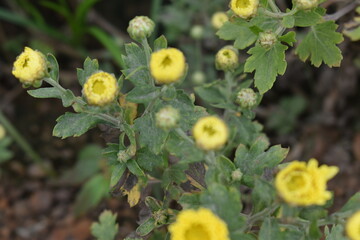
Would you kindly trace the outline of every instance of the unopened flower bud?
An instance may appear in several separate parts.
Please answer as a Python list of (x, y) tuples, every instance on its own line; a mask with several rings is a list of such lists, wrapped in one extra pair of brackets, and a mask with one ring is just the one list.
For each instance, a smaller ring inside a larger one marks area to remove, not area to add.
[(259, 35), (259, 42), (262, 47), (267, 48), (271, 48), (277, 41), (277, 35), (270, 31), (265, 31), (267, 32), (261, 32)]
[(220, 50), (216, 55), (216, 61), (215, 63), (216, 69), (226, 71), (233, 71), (238, 67), (239, 63), (238, 50), (231, 46), (226, 46)]
[(47, 61), (44, 55), (40, 52), (32, 49), (28, 47), (25, 47), (24, 51), (19, 55), (14, 63), (12, 73), (15, 77), (19, 79), (22, 84), (26, 87), (33, 86), (38, 88), (41, 84), (42, 80), (48, 73), (48, 66)]
[(231, 177), (233, 181), (240, 181), (243, 175), (243, 173), (239, 170), (241, 169), (237, 169), (235, 170), (231, 173)]
[(179, 111), (171, 106), (170, 105), (158, 110), (160, 111), (156, 113), (156, 125), (164, 130), (168, 130), (177, 126), (180, 116)]
[(237, 95), (236, 102), (238, 104), (243, 108), (251, 108), (255, 106), (257, 102), (257, 94), (250, 88), (244, 88), (239, 91)]
[(155, 27), (155, 23), (149, 18), (145, 16), (137, 16), (130, 21), (127, 30), (131, 38), (137, 41), (141, 41), (142, 39), (150, 37), (150, 36), (153, 32)]
[(6, 133), (4, 128), (0, 123), (0, 140), (1, 140), (5, 137)]
[(190, 33), (191, 37), (195, 39), (202, 39), (204, 35), (204, 30), (202, 26), (200, 25), (195, 25), (191, 28)]
[(230, 5), (230, 7), (234, 13), (238, 15), (240, 17), (246, 19), (250, 18), (256, 15), (259, 3), (259, 0), (231, 0)]
[(298, 9), (305, 10), (311, 9), (317, 7), (319, 3), (319, 1), (317, 0), (295, 0), (295, 3)]
[(205, 74), (201, 71), (196, 71), (192, 74), (191, 78), (192, 82), (196, 85), (200, 85), (204, 83), (206, 78)]
[(223, 25), (223, 24), (229, 20), (229, 19), (226, 13), (224, 12), (217, 12), (213, 14), (211, 20), (212, 26), (216, 29), (220, 29)]

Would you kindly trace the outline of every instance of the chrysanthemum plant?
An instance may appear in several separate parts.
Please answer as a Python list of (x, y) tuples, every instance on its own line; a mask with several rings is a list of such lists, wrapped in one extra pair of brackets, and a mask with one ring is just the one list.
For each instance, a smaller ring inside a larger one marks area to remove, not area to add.
[[(86, 58), (83, 69), (77, 69), (79, 84), (83, 87), (82, 96), (75, 96), (72, 91), (63, 88), (59, 81), (59, 69), (55, 57), (28, 49), (15, 61), (13, 73), (25, 85), (39, 87), (44, 80), (51, 86), (27, 91), (31, 96), (39, 98), (60, 98), (65, 106), (74, 109), (58, 118), (52, 135), (63, 138), (80, 136), (99, 123), (118, 130), (119, 136), (118, 141), (107, 144), (103, 152), (111, 168), (109, 192), (124, 192), (131, 207), (143, 202), (150, 214), (140, 220), (139, 228), (127, 239), (147, 239), (155, 232), (151, 239), (194, 240), (240, 240), (334, 239), (360, 239), (360, 198), (360, 193), (354, 195), (340, 211), (329, 214), (327, 209), (332, 205), (333, 194), (327, 190), (327, 182), (340, 170), (334, 166), (320, 165), (314, 158), (307, 163), (295, 161), (287, 164), (281, 164), (289, 150), (278, 145), (271, 146), (252, 110), (260, 103), (262, 95), (272, 87), (278, 75), (286, 72), (285, 52), (295, 46), (295, 53), (304, 61), (308, 59), (316, 67), (324, 63), (331, 67), (340, 65), (342, 56), (337, 44), (343, 40), (342, 34), (336, 32), (337, 25), (316, 0), (294, 0), (292, 9), (282, 13), (273, 0), (231, 0), (228, 19), (217, 32), (218, 37), (227, 40), (235, 40), (233, 45), (222, 48), (216, 56), (216, 68), (224, 73), (224, 78), (196, 88), (187, 92), (180, 88), (182, 81), (186, 81), (186, 57), (179, 49), (168, 48), (165, 36), (157, 38), (150, 49), (147, 39), (155, 26), (147, 17), (136, 17), (128, 28), (129, 35), (139, 43), (125, 44), (126, 55), (122, 57), (127, 67), (114, 75), (100, 70), (97, 60)], [(100, 217), (100, 222), (93, 225), (93, 234), (100, 239), (113, 239), (118, 228), (114, 216), (107, 212)], [(250, 47), (245, 64), (239, 64), (238, 51)], [(150, 190), (158, 184), (162, 187), (163, 192), (155, 198)], [(296, 39), (297, 27), (307, 27), (306, 35)], [(121, 89), (124, 83), (133, 87), (128, 91)], [(203, 106), (196, 105), (201, 98)], [(47, 67), (39, 70), (46, 61)]]

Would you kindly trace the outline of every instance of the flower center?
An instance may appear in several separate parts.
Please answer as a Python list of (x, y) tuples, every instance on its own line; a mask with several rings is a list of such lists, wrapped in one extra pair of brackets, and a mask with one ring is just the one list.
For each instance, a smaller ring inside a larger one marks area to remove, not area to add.
[(214, 136), (212, 135), (216, 134), (216, 130), (212, 127), (214, 126), (209, 125), (205, 125), (203, 128), (204, 133), (205, 133), (210, 136)]
[(92, 89), (94, 93), (100, 95), (104, 93), (105, 91), (105, 85), (103, 81), (104, 80), (96, 80), (93, 85)]
[(164, 66), (164, 68), (172, 64), (172, 61), (170, 57), (168, 56), (167, 56), (162, 60), (161, 64), (163, 68)]
[(291, 191), (297, 191), (306, 187), (308, 183), (307, 178), (307, 176), (305, 172), (295, 172), (289, 175), (286, 184), (288, 190)]
[(27, 57), (26, 56), (23, 62), (22, 67), (24, 68), (28, 66), (29, 58)]
[(239, 8), (247, 8), (250, 4), (250, 0), (237, 0), (236, 3), (236, 7)]
[(202, 225), (196, 225), (194, 226), (193, 226), (185, 232), (185, 240), (209, 240), (210, 238), (208, 233), (204, 228)]

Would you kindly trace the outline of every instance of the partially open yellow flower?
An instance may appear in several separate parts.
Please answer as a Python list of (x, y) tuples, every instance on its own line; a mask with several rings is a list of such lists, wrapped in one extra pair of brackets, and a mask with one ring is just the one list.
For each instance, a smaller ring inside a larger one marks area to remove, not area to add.
[(198, 146), (199, 147), (205, 150), (213, 150), (220, 149), (226, 142), (228, 138), (228, 129), (224, 121), (219, 118), (215, 116), (205, 116), (207, 117), (200, 118), (195, 125), (192, 130), (195, 141)]
[(228, 21), (229, 19), (225, 12), (217, 12), (213, 14), (211, 20), (212, 26), (216, 29), (220, 29), (224, 23)]
[(47, 62), (45, 56), (41, 52), (32, 49), (28, 47), (25, 47), (24, 51), (19, 55), (14, 63), (12, 73), (15, 77), (19, 79), (22, 83), (31, 85), (36, 81), (40, 80), (46, 76), (47, 72)]
[(233, 12), (242, 18), (246, 19), (251, 17), (255, 15), (256, 14), (259, 3), (259, 0), (231, 0), (230, 4), (230, 8), (231, 8)]
[(86, 98), (88, 103), (92, 105), (102, 106), (111, 103), (116, 98), (118, 91), (118, 87), (116, 78), (111, 74), (104, 72), (98, 72), (91, 75), (87, 80), (83, 87), (83, 93)]
[(0, 124), (0, 140), (4, 138), (6, 134), (4, 127)]
[(181, 211), (177, 217), (176, 222), (169, 226), (169, 230), (171, 234), (171, 240), (230, 240), (228, 231), (226, 223), (212, 212), (211, 210), (205, 208), (201, 208), (197, 210), (185, 210)]
[(152, 53), (150, 61), (150, 69), (151, 73), (155, 80), (157, 84), (169, 84), (178, 81), (184, 74), (186, 66), (184, 54), (179, 50), (175, 48), (168, 48), (166, 49), (162, 49), (156, 52)]
[(358, 211), (350, 217), (347, 221), (346, 226), (346, 232), (348, 237), (352, 240), (360, 240), (360, 211)]
[(318, 205), (324, 205), (332, 196), (330, 192), (326, 190), (327, 181), (334, 177), (340, 169), (335, 166), (331, 166), (323, 165), (319, 167), (316, 159), (311, 159), (308, 163), (296, 161), (291, 163), (277, 174), (275, 181), (276, 188), (279, 194), (285, 201), (291, 205), (301, 206)]
[(225, 46), (217, 52), (215, 59), (215, 63), (216, 69), (226, 71), (233, 71), (238, 67), (239, 63), (239, 61), (238, 50), (231, 46)]

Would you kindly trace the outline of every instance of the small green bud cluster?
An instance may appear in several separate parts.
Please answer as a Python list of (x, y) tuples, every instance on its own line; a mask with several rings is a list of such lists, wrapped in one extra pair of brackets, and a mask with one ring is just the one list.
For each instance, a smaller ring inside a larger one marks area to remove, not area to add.
[(190, 32), (190, 36), (195, 39), (202, 39), (204, 35), (204, 28), (200, 25), (195, 25), (191, 28)]
[(244, 88), (239, 91), (237, 95), (236, 102), (238, 104), (243, 108), (251, 108), (255, 106), (257, 102), (257, 94), (250, 88)]
[(129, 27), (128, 25), (127, 31), (132, 39), (133, 39), (137, 41), (141, 41), (142, 39), (150, 37), (150, 36), (153, 32), (155, 27), (155, 23), (149, 18), (145, 16), (137, 16), (129, 22)]
[(220, 49), (216, 55), (216, 61), (215, 63), (216, 69), (226, 71), (233, 71), (238, 67), (239, 63), (239, 61), (238, 50), (231, 46), (225, 46), (221, 50)]
[(265, 31), (267, 32), (261, 32), (259, 35), (259, 42), (262, 47), (267, 48), (267, 49), (272, 47), (277, 41), (277, 35), (270, 31)]
[(159, 110), (160, 111), (156, 113), (156, 125), (164, 130), (169, 130), (176, 127), (180, 118), (180, 115), (178, 110), (169, 105), (170, 106), (165, 106), (165, 107)]
[(243, 174), (240, 169), (238, 169), (234, 170), (231, 174), (231, 177), (233, 181), (240, 181), (243, 175)]

